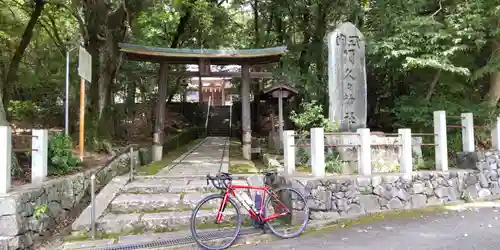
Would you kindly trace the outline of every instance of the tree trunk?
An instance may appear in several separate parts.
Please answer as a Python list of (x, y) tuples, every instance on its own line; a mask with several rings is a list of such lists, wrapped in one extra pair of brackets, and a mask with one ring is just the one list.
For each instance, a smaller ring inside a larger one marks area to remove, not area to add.
[[(13, 84), (13, 82), (17, 80), (17, 73), (22, 59), (25, 52), (27, 48), (30, 43), (33, 36), (33, 32), (34, 28), (40, 17), (46, 0), (36, 0), (34, 9), (30, 16), (30, 18), (21, 38), (21, 41), (14, 54), (11, 60), (5, 79), (4, 79), (2, 88), (3, 108), (5, 108), (9, 106), (10, 97)], [(6, 112), (3, 109), (2, 112)]]
[[(492, 106), (496, 106), (500, 98), (500, 71), (495, 71), (497, 72), (492, 72), (490, 75), (490, 82), (489, 80), (490, 85), (489, 90), (486, 96), (485, 95), (485, 100), (488, 104)], [(500, 37), (499, 37), (492, 39), (492, 53), (491, 58), (499, 58), (500, 56)]]

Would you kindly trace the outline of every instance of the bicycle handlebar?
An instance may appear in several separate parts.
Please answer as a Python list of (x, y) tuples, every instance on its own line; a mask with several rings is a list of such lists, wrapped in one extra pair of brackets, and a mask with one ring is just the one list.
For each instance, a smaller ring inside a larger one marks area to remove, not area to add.
[(219, 175), (215, 176), (210, 176), (208, 173), (206, 177), (207, 183), (208, 186), (210, 183), (211, 182), (213, 186), (217, 189), (224, 190), (228, 188), (232, 179), (229, 174), (225, 173), (220, 173)]

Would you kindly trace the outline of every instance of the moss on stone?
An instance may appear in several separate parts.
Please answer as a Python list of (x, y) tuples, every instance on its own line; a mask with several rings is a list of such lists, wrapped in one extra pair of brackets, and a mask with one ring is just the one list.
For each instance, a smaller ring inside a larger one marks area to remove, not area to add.
[(160, 170), (164, 168), (170, 164), (176, 159), (188, 151), (193, 147), (197, 145), (201, 140), (202, 139), (196, 139), (180, 147), (175, 150), (171, 151), (164, 155), (162, 160), (151, 163), (138, 168), (137, 171), (138, 175), (153, 175), (157, 174)]
[(388, 219), (408, 219), (417, 217), (432, 213), (448, 211), (445, 206), (438, 206), (434, 207), (430, 207), (421, 209), (411, 210), (405, 210), (387, 211), (376, 213), (371, 214), (357, 218), (351, 219), (340, 219), (324, 226), (320, 228), (306, 228), (305, 234), (322, 233), (327, 232), (333, 230), (344, 228), (349, 228), (357, 225), (371, 223)]
[(295, 170), (298, 172), (305, 173), (311, 173), (312, 171), (311, 167), (307, 165), (297, 165)]
[(84, 241), (90, 238), (90, 237), (89, 233), (80, 231), (76, 231), (78, 232), (72, 232), (72, 234), (70, 235), (64, 236), (63, 239), (66, 242), (71, 242)]
[(241, 163), (243, 164), (238, 164), (230, 165), (229, 170), (230, 173), (235, 174), (251, 174), (259, 172), (259, 170), (255, 167), (249, 164), (247, 164)]

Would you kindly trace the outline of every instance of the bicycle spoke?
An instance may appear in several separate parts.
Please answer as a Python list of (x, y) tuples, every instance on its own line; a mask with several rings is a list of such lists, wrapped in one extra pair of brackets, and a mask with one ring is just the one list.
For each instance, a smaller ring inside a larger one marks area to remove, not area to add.
[[(276, 189), (274, 195), (268, 197), (265, 209), (266, 213), (266, 217), (280, 215), (280, 216), (267, 222), (270, 229), (279, 237), (288, 238), (297, 236), (304, 230), (307, 225), (309, 218), (309, 210), (307, 206), (305, 198), (296, 190), (290, 188)], [(284, 216), (280, 214), (287, 212)]]
[(217, 220), (217, 216), (219, 209), (219, 205), (225, 197), (222, 195), (210, 195), (200, 202), (193, 212), (191, 220), (191, 230), (194, 238), (199, 245), (206, 249), (223, 249), (230, 246), (238, 234), (241, 226), (241, 223), (239, 214), (239, 210), (231, 200), (228, 200), (219, 220)]

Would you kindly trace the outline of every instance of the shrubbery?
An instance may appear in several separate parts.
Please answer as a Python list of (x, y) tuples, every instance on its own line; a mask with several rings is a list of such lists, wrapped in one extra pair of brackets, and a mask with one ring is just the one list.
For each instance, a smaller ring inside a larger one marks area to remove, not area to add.
[(58, 175), (65, 174), (74, 170), (79, 166), (80, 162), (79, 158), (73, 154), (72, 149), (72, 139), (68, 136), (62, 133), (58, 133), (49, 137), (48, 148), (48, 169), (49, 175)]

